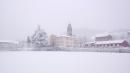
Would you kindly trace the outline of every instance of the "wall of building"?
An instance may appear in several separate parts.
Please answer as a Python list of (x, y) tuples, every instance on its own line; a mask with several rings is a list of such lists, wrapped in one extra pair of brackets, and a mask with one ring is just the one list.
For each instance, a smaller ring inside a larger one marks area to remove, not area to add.
[(79, 39), (75, 37), (69, 36), (56, 36), (52, 35), (51, 37), (50, 35), (50, 44), (51, 46), (60, 47), (79, 47)]

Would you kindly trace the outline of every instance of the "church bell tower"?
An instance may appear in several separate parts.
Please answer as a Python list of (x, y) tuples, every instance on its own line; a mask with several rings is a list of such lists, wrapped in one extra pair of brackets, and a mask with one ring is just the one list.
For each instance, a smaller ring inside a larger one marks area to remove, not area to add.
[(67, 29), (67, 36), (72, 36), (72, 27), (70, 23), (69, 22)]

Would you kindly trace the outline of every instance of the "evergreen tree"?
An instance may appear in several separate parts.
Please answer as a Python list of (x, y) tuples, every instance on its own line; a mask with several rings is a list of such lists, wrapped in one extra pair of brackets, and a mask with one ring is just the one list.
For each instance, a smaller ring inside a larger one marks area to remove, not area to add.
[(40, 26), (38, 26), (38, 30), (36, 30), (34, 35), (32, 37), (32, 43), (33, 43), (35, 47), (43, 47), (47, 46), (47, 35), (45, 31), (40, 29)]

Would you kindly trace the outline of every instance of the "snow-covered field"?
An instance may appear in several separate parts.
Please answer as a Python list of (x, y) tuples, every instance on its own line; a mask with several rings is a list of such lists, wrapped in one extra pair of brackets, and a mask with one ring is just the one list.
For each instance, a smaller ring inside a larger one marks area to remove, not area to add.
[(2, 51), (4, 52), (0, 52), (0, 73), (130, 73), (130, 54), (128, 53), (112, 53), (94, 52), (64, 52), (58, 51), (60, 52), (48, 51), (16, 51), (18, 52), (12, 51)]

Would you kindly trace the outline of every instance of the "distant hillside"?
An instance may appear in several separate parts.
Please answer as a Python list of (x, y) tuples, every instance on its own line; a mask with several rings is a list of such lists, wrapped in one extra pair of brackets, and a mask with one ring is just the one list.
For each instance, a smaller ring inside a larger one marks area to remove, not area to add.
[(83, 28), (81, 29), (73, 29), (73, 33), (78, 36), (85, 37), (89, 39), (90, 39), (94, 36), (98, 34), (109, 33), (113, 36), (113, 39), (123, 39), (127, 38), (127, 32), (130, 31), (129, 29), (125, 29), (111, 30), (99, 30), (91, 29)]

